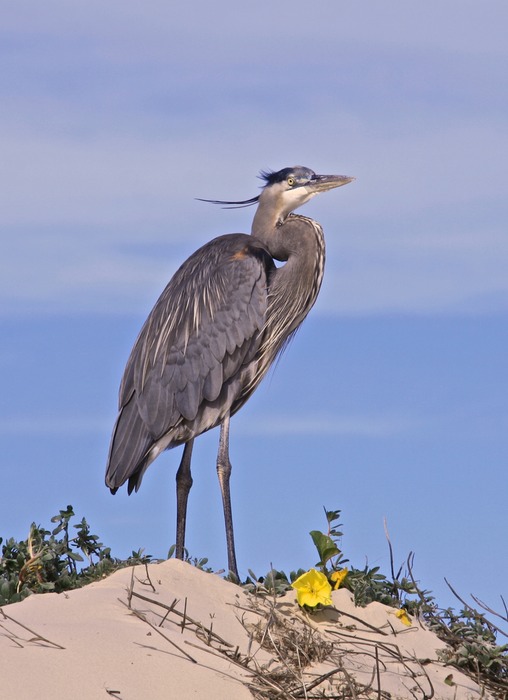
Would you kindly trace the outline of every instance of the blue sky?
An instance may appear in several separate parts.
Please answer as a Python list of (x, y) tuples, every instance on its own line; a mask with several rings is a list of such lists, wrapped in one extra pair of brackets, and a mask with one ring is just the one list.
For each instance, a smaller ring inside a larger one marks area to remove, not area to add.
[[(139, 547), (162, 557), (174, 540), (174, 474), (180, 455), (168, 452), (151, 467), (137, 496), (111, 496), (103, 485), (103, 473), (122, 370), (140, 326), (161, 290), (182, 260), (206, 240), (226, 232), (250, 230), (252, 210), (225, 211), (196, 201), (194, 197), (244, 199), (258, 193), (258, 170), (301, 164), (320, 172), (355, 175), (356, 183), (313, 199), (302, 211), (322, 222), (327, 240), (327, 266), (322, 294), (280, 364), (232, 423), (233, 499), (240, 569), (265, 573), (273, 565), (287, 570), (316, 563), (308, 531), (323, 526), (322, 506), (343, 511), (344, 550), (355, 565), (389, 565), (382, 518), (387, 518), (397, 563), (414, 550), (416, 574), (446, 604), (453, 601), (442, 579), (445, 575), (463, 594), (474, 592), (495, 607), (508, 579), (507, 523), (508, 175), (508, 8), (504, 2), (336, 2), (187, 3), (114, 1), (79, 3), (19, 1), (4, 8), (0, 38), (0, 224), (0, 304), (2, 397), (0, 401), (0, 536), (25, 536), (31, 520), (44, 524), (70, 502), (119, 557)], [(218, 434), (213, 430), (196, 445), (188, 531), (188, 548), (220, 569), (226, 562), (219, 492), (214, 467)]]

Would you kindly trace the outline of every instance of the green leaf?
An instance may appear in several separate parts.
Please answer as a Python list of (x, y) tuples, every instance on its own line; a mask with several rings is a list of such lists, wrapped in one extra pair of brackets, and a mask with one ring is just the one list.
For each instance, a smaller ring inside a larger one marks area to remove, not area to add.
[(324, 566), (332, 557), (340, 555), (340, 551), (331, 538), (319, 531), (311, 531), (310, 533), (319, 555), (320, 561), (316, 566)]
[(325, 507), (325, 513), (327, 520), (328, 523), (330, 524), (340, 518), (340, 510), (334, 511), (327, 511)]
[(68, 553), (68, 557), (74, 561), (83, 561), (83, 557), (80, 554), (69, 551)]

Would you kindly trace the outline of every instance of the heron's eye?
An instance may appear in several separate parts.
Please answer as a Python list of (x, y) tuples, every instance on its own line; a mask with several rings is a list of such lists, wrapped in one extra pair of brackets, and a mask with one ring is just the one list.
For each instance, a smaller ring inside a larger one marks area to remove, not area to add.
[(287, 183), (291, 188), (295, 183), (295, 178), (291, 176), (290, 175), (287, 179)]

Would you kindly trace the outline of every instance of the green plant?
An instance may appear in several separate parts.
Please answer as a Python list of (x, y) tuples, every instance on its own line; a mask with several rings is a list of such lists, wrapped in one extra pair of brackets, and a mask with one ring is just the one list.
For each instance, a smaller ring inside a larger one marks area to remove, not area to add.
[[(19, 602), (32, 593), (59, 592), (83, 586), (90, 582), (101, 578), (122, 567), (150, 561), (151, 557), (143, 555), (141, 551), (135, 552), (126, 560), (122, 560), (113, 558), (109, 547), (105, 547), (93, 533), (84, 517), (79, 523), (72, 526), (77, 532), (73, 538), (71, 532), (71, 521), (75, 515), (72, 506), (68, 505), (66, 509), (61, 510), (50, 520), (55, 526), (51, 531), (32, 523), (27, 539), (18, 541), (10, 537), (4, 545), (1, 537), (2, 553), (0, 561), (0, 605)], [(86, 558), (88, 565), (82, 565)]]
[(380, 573), (380, 567), (370, 567), (366, 565), (361, 569), (350, 566), (346, 568), (345, 564), (349, 562), (344, 556), (339, 546), (343, 534), (340, 528), (340, 510), (329, 510), (324, 509), (327, 525), (327, 532), (311, 531), (310, 535), (316, 547), (320, 560), (316, 565), (329, 579), (332, 586), (336, 581), (353, 593), (355, 604), (362, 607), (375, 601), (396, 607), (406, 604), (406, 596), (417, 594), (413, 584), (407, 575), (401, 577), (402, 566), (396, 575), (393, 569), (393, 557), (392, 561), (392, 579)]
[[(363, 606), (375, 601), (394, 607), (414, 617), (420, 617), (448, 646), (439, 654), (442, 661), (467, 673), (477, 682), (503, 700), (508, 699), (508, 644), (498, 644), (498, 637), (508, 637), (508, 633), (488, 619), (485, 612), (508, 623), (508, 609), (503, 598), (504, 614), (494, 612), (475, 598), (475, 602), (485, 609), (483, 613), (466, 603), (448, 583), (451, 590), (464, 607), (458, 612), (451, 608), (440, 609), (429, 591), (421, 589), (413, 574), (414, 555), (410, 553), (405, 564), (395, 571), (392, 546), (385, 527), (390, 554), (391, 577), (379, 573), (379, 567), (349, 568), (342, 585), (353, 593), (356, 606)], [(341, 571), (348, 560), (344, 559), (338, 543), (343, 534), (338, 530), (340, 511), (329, 511), (325, 510), (328, 529), (326, 534), (315, 530), (310, 533), (321, 559), (316, 565), (332, 580), (335, 571)]]
[[(203, 558), (192, 557), (186, 548), (184, 548), (183, 553), (183, 560), (199, 569), (209, 573), (213, 573), (213, 569), (207, 566), (208, 562), (208, 558), (205, 557)], [(168, 560), (175, 555), (176, 546), (174, 543), (170, 548), (168, 552)]]
[[(380, 568), (366, 565), (360, 569), (353, 566), (345, 567), (349, 560), (345, 558), (339, 545), (342, 535), (339, 510), (325, 510), (327, 526), (326, 533), (316, 530), (309, 532), (318, 552), (319, 560), (315, 566), (327, 577), (331, 586), (340, 585), (353, 593), (355, 605), (363, 607), (374, 601), (396, 608), (398, 617), (410, 625), (410, 616), (423, 620), (448, 646), (440, 654), (442, 662), (466, 672), (477, 682), (502, 700), (508, 700), (508, 644), (498, 645), (498, 636), (508, 636), (502, 629), (460, 598), (450, 586), (452, 591), (464, 606), (458, 613), (450, 608), (444, 610), (439, 608), (430, 592), (421, 588), (413, 576), (413, 564), (414, 556), (411, 552), (405, 563), (395, 570), (392, 546), (385, 526), (390, 555), (391, 576), (380, 573)], [(296, 577), (312, 573), (300, 570), (296, 575), (293, 571), (289, 578), (282, 572), (274, 571), (264, 579), (257, 579), (249, 570), (248, 589), (267, 594), (280, 595), (287, 591)], [(508, 623), (508, 610), (503, 599), (504, 615), (492, 611), (475, 599), (489, 613)]]
[[(466, 602), (449, 586), (463, 606), (458, 612), (451, 608), (440, 609), (429, 590), (423, 590), (413, 576), (414, 555), (410, 554), (404, 564), (395, 571), (392, 547), (387, 533), (390, 556), (390, 575), (381, 574), (379, 567), (354, 568), (341, 551), (340, 510), (325, 510), (326, 532), (314, 530), (310, 534), (318, 552), (319, 562), (315, 565), (328, 579), (332, 588), (339, 585), (351, 591), (356, 605), (361, 606), (377, 601), (396, 608), (399, 612), (424, 621), (447, 645), (441, 653), (441, 662), (467, 673), (496, 698), (508, 700), (508, 645), (499, 642), (508, 635), (503, 627), (508, 621), (508, 607), (501, 597), (504, 612), (500, 614), (487, 607), (476, 598), (472, 597), (482, 612)], [(74, 511), (70, 504), (51, 519), (54, 526), (51, 531), (32, 523), (27, 539), (18, 541), (13, 538), (0, 542), (2, 555), (0, 559), (0, 606), (20, 601), (31, 593), (59, 592), (83, 586), (126, 566), (151, 563), (152, 557), (139, 549), (124, 560), (112, 557), (111, 552), (91, 531), (85, 517), (73, 525)], [(307, 572), (302, 568), (288, 575), (272, 567), (266, 576), (258, 578), (251, 570), (243, 587), (263, 600), (285, 594), (296, 580)], [(185, 550), (185, 560), (204, 571), (211, 572), (206, 558), (193, 558)], [(453, 685), (453, 673), (449, 680)], [(175, 551), (171, 548), (169, 556)]]

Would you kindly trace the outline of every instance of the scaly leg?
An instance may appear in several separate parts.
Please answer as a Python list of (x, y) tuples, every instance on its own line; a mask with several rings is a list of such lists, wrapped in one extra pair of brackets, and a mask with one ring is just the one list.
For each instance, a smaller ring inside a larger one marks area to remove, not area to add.
[(239, 580), (235, 551), (230, 491), (229, 482), (232, 468), (229, 458), (229, 426), (230, 418), (228, 413), (221, 425), (218, 456), (217, 459), (217, 472), (222, 495), (225, 524), (228, 559), (228, 570)]
[(185, 445), (180, 465), (176, 475), (177, 512), (176, 513), (177, 518), (176, 527), (176, 543), (175, 556), (179, 559), (183, 560), (184, 556), (187, 505), (189, 493), (193, 483), (191, 472), (191, 460), (193, 444), (193, 438)]

